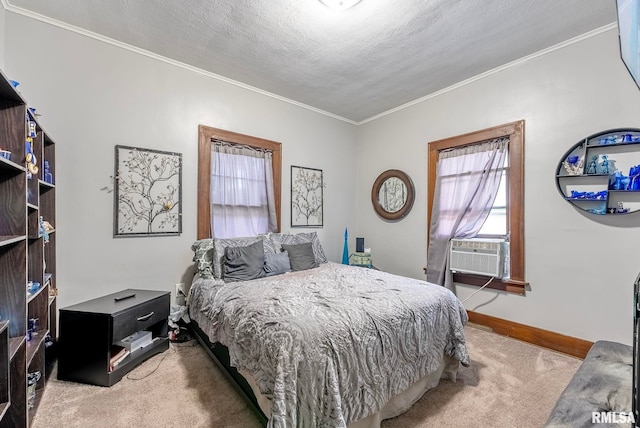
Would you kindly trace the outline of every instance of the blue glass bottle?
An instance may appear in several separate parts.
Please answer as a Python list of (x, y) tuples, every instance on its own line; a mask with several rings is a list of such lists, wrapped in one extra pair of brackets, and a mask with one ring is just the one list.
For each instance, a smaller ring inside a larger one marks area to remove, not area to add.
[(44, 163), (44, 181), (48, 183), (53, 184), (53, 177), (50, 171), (49, 164), (49, 162), (45, 160)]

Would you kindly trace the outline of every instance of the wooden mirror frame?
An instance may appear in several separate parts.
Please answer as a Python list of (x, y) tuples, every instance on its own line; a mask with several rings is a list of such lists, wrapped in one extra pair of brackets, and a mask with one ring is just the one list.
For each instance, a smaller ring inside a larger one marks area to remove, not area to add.
[[(409, 176), (401, 170), (392, 169), (384, 172), (379, 175), (373, 185), (371, 195), (371, 199), (375, 212), (382, 218), (388, 221), (398, 221), (405, 217), (410, 211), (413, 205), (415, 197), (415, 191), (413, 183)], [(379, 193), (383, 183), (390, 178), (397, 178), (401, 180), (407, 189), (407, 198), (402, 208), (395, 212), (387, 212), (382, 206), (379, 201)]]

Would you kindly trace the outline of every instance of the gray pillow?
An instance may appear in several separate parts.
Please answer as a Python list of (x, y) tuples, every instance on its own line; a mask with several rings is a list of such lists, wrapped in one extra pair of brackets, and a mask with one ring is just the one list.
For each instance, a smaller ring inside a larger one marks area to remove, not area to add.
[(319, 265), (315, 258), (311, 242), (292, 245), (286, 244), (282, 244), (282, 250), (288, 252), (291, 268), (292, 271), (296, 271), (309, 269), (317, 267)]
[(264, 277), (265, 273), (263, 269), (264, 265), (264, 251), (262, 239), (250, 245), (238, 247), (226, 247), (224, 251), (223, 272), (223, 280), (226, 282), (232, 282), (249, 280)]
[(213, 277), (219, 279), (223, 277), (224, 269), (223, 264), (224, 266), (225, 247), (242, 247), (247, 246), (263, 239), (262, 236), (255, 236), (253, 237), (227, 238), (223, 239), (217, 238), (213, 239), (213, 258), (212, 262), (213, 266)]
[(265, 276), (269, 276), (276, 275), (291, 271), (289, 256), (288, 251), (284, 251), (276, 254), (265, 254), (265, 259), (264, 266)]
[(205, 239), (194, 242), (191, 248), (194, 252), (193, 260), (196, 264), (197, 272), (203, 277), (210, 278), (214, 276), (213, 259), (214, 258), (213, 251), (214, 248), (212, 239)]
[(282, 244), (288, 244), (290, 245), (311, 242), (315, 258), (318, 263), (326, 263), (327, 259), (319, 239), (316, 232), (311, 232), (309, 233), (287, 234), (272, 233), (267, 240), (270, 242), (269, 246), (273, 248), (277, 253), (280, 249)]

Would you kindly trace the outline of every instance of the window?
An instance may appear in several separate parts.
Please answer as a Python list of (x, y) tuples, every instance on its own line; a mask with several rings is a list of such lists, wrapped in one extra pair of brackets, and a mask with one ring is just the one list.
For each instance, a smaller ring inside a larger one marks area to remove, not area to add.
[[(197, 239), (205, 239), (213, 236), (212, 232), (211, 215), (212, 204), (220, 206), (219, 192), (211, 191), (212, 158), (211, 149), (213, 141), (222, 141), (236, 145), (245, 146), (269, 151), (271, 155), (271, 165), (273, 172), (273, 195), (276, 218), (276, 229), (280, 231), (281, 179), (281, 147), (280, 143), (200, 125), (199, 130), (198, 171), (198, 206)], [(243, 198), (236, 203), (239, 218), (246, 217), (247, 210), (262, 209), (259, 205), (263, 205), (264, 199), (260, 196), (249, 198), (247, 192), (240, 192)], [(236, 169), (228, 164), (226, 168), (219, 169), (218, 174), (237, 177), (236, 184), (243, 186), (251, 183), (256, 188), (256, 173), (252, 177), (241, 174), (234, 174), (231, 170)], [(245, 228), (235, 229), (234, 225), (230, 234), (238, 236), (245, 234)], [(252, 162), (244, 156), (240, 156), (245, 161)]]
[(224, 141), (213, 140), (211, 150), (211, 205), (211, 224), (212, 236), (216, 238), (229, 238), (255, 235), (277, 231), (273, 189), (272, 154), (271, 150), (235, 144)]
[(478, 237), (495, 238), (508, 238), (507, 208), (506, 191), (507, 186), (508, 156), (502, 171), (501, 179), (497, 194), (489, 215), (484, 224), (477, 235)]
[[(524, 277), (524, 135), (524, 120), (508, 124), (429, 143), (428, 154), (428, 212), (430, 220), (433, 207), (436, 177), (436, 167), (439, 152), (445, 150), (469, 145), (507, 136), (509, 137), (508, 155), (505, 164), (499, 190), (489, 217), (479, 232), (482, 236), (508, 236), (510, 252), (509, 258), (510, 268), (510, 279), (495, 279), (486, 287), (524, 294), (526, 284)], [(460, 283), (471, 285), (484, 285), (488, 278), (479, 275), (461, 274), (454, 274), (454, 281)], [(429, 230), (427, 230), (427, 240), (429, 236)]]

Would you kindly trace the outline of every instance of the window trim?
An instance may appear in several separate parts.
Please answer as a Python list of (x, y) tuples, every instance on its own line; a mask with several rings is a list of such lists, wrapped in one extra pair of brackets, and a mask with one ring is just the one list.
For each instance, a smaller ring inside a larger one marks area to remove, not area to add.
[[(510, 272), (511, 278), (506, 280), (493, 279), (486, 287), (520, 294), (524, 294), (528, 284), (525, 280), (525, 248), (524, 225), (524, 120), (518, 121), (428, 143), (428, 188), (427, 249), (429, 244), (430, 224), (435, 189), (436, 173), (436, 167), (439, 151), (474, 144), (487, 140), (509, 136), (508, 172), (507, 201), (508, 201), (507, 212), (510, 240)], [(462, 274), (454, 274), (454, 282), (477, 286), (483, 286), (489, 277), (480, 275)]]
[(211, 171), (211, 140), (216, 139), (257, 148), (268, 149), (272, 151), (272, 162), (275, 205), (278, 231), (281, 231), (281, 192), (282, 162), (281, 143), (203, 125), (199, 125), (198, 160), (197, 203), (197, 240), (212, 237), (211, 230), (210, 213), (211, 208), (210, 197)]

